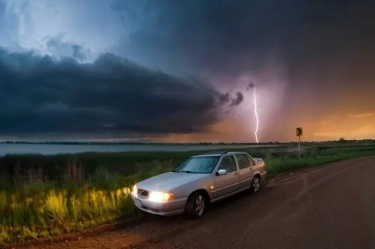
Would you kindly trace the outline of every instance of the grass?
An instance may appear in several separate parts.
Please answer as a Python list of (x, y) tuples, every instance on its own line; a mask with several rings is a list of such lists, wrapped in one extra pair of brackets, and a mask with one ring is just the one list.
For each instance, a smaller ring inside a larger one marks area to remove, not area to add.
[(312, 152), (307, 152), (300, 160), (296, 157), (281, 157), (271, 158), (266, 161), (268, 175), (272, 175), (298, 169), (311, 167), (324, 164), (343, 160), (353, 158), (375, 155), (375, 145), (370, 145), (365, 147), (344, 147), (340, 148), (334, 147), (329, 148), (327, 152), (319, 154)]
[(67, 187), (63, 189), (44, 189), (33, 194), (24, 194), (29, 191), (21, 189), (12, 193), (0, 192), (0, 214), (3, 218), (0, 227), (0, 238), (2, 242), (15, 242), (33, 238), (57, 235), (68, 232), (81, 230), (87, 227), (96, 225), (119, 219), (125, 219), (139, 214), (132, 206), (131, 200), (129, 197), (130, 189), (126, 188), (108, 191), (104, 190), (84, 188)]
[[(7, 156), (0, 159), (2, 174), (0, 189), (0, 243), (16, 242), (44, 237), (59, 235), (70, 232), (77, 231), (93, 226), (140, 215), (139, 211), (133, 205), (130, 195), (130, 189), (136, 182), (154, 175), (171, 170), (181, 161), (197, 152), (156, 153), (143, 152), (131, 153), (85, 153), (73, 155), (41, 156), (37, 155)], [(356, 157), (375, 155), (375, 144), (363, 146), (337, 146), (329, 145), (326, 151), (318, 152), (316, 148), (309, 148), (303, 151), (302, 158), (298, 159), (296, 151), (286, 147), (275, 148), (247, 149), (252, 156), (264, 158), (267, 165), (267, 170), (270, 175), (288, 171)], [(53, 176), (57, 176), (66, 175), (60, 179)], [(16, 179), (12, 183), (6, 179)], [(28, 182), (22, 179), (29, 177)]]

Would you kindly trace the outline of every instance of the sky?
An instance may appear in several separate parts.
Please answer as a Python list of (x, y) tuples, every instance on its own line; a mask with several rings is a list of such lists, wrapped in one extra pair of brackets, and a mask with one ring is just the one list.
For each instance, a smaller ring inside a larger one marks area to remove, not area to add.
[(254, 96), (255, 91), (259, 126), (257, 134), (260, 142), (296, 141), (295, 127), (303, 127), (305, 133), (301, 140), (314, 141), (345, 139), (375, 139), (375, 133), (375, 25), (375, 2), (338, 0), (316, 1), (294, 0), (191, 0), (187, 1), (157, 0), (0, 0), (0, 140), (67, 140), (189, 142), (255, 142), (256, 123)]

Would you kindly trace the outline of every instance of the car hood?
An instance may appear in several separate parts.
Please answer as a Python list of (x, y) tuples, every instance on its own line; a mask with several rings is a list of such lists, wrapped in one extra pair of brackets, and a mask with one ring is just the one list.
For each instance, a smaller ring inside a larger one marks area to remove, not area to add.
[(169, 173), (160, 174), (142, 181), (136, 184), (137, 188), (140, 189), (144, 189), (150, 191), (169, 191), (181, 186), (201, 179), (209, 176), (209, 174), (201, 174), (187, 173), (167, 172)]

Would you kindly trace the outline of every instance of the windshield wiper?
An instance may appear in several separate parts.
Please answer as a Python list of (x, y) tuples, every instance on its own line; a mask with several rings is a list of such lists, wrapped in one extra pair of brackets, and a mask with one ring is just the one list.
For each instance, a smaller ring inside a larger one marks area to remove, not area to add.
[(179, 173), (187, 173), (198, 174), (201, 172), (196, 172), (187, 170), (175, 171), (177, 170), (172, 170), (172, 172)]
[(183, 171), (185, 170), (179, 172), (186, 173), (196, 173), (188, 170)]

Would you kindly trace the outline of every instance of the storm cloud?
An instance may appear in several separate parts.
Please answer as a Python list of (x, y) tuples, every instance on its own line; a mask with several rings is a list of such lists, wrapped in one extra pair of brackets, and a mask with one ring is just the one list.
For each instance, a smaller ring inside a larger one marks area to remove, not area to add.
[[(226, 120), (212, 129), (221, 131), (228, 141), (251, 139), (255, 123), (252, 119), (253, 94), (256, 93), (259, 112), (259, 135), (262, 140), (288, 140), (294, 138), (293, 127), (313, 124), (311, 129), (325, 129), (315, 125), (322, 119), (330, 119), (333, 113), (345, 117), (349, 114), (373, 113), (375, 82), (373, 66), (375, 62), (375, 2), (335, 0), (324, 1), (278, 0), (257, 1), (243, 0), (191, 0), (187, 1), (165, 0), (94, 0), (8, 1), (0, 0), (0, 47), (4, 47), (1, 60), (2, 74), (7, 76), (7, 84), (0, 79), (2, 103), (1, 114), (7, 113), (7, 120), (3, 123), (0, 131), (65, 131), (110, 132), (138, 130), (156, 133), (200, 131), (219, 121)], [(32, 50), (36, 54), (20, 53)], [(13, 55), (9, 51), (20, 52)], [(212, 136), (219, 140), (221, 136)]]
[[(374, 41), (375, 5), (373, 1), (309, 1), (291, 0), (287, 1), (207, 0), (176, 1), (172, 0), (150, 1), (145, 0), (127, 1), (116, 0), (111, 8), (122, 17), (122, 22), (125, 27), (133, 23), (135, 28), (119, 46), (119, 51), (137, 58), (141, 51), (147, 51), (150, 55), (148, 59), (138, 58), (145, 63), (150, 63), (151, 59), (160, 58), (167, 60), (166, 55), (174, 61), (176, 66), (166, 63), (166, 67), (179, 68), (188, 68), (196, 72), (225, 75), (227, 77), (236, 77), (245, 73), (257, 74), (270, 60), (276, 58), (285, 70), (290, 84), (300, 84), (302, 76), (309, 77), (323, 84), (331, 75), (333, 70), (354, 67), (351, 71), (342, 72), (342, 78), (352, 77), (351, 72), (371, 74), (370, 70), (362, 68), (364, 64), (375, 60)], [(343, 60), (343, 57), (361, 61), (360, 65), (354, 65), (348, 60)]]
[(48, 49), (51, 53), (52, 54), (58, 54), (62, 57), (70, 57), (80, 62), (84, 62), (91, 59), (92, 55), (90, 50), (86, 49), (79, 45), (65, 41), (63, 40), (61, 34), (60, 36), (54, 37), (47, 40), (46, 44)]
[(109, 132), (178, 133), (200, 132), (207, 130), (209, 126), (221, 120), (221, 108), (229, 108), (240, 104), (244, 98), (240, 92), (231, 98), (228, 94), (223, 94), (215, 90), (209, 82), (193, 76), (185, 78), (176, 77), (158, 70), (153, 70), (143, 67), (123, 58), (110, 54), (104, 54), (91, 63), (80, 63), (69, 57), (58, 59), (48, 56), (39, 56), (32, 52), (24, 53), (10, 53), (0, 48), (0, 114), (1, 118), (0, 129), (4, 133), (41, 133), (46, 132), (71, 133), (75, 132), (86, 133)]

